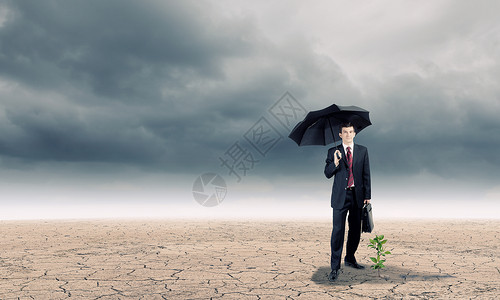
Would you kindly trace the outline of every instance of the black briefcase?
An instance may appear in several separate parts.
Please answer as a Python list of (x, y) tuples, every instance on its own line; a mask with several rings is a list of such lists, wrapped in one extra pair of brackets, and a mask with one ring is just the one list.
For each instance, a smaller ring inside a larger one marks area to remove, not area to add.
[(372, 212), (372, 208), (371, 204), (365, 204), (363, 208), (362, 228), (362, 232), (364, 232), (371, 233), (374, 227), (373, 217)]

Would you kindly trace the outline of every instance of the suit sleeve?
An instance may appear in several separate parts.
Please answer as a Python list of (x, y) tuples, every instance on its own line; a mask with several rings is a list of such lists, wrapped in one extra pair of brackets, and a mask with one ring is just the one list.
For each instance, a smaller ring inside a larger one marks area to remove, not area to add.
[(333, 157), (335, 150), (334, 152), (334, 148), (330, 149), (329, 149), (326, 160), (326, 164), (325, 166), (324, 173), (327, 178), (330, 178), (338, 172), (340, 164), (336, 167), (334, 161), (334, 157)]
[(364, 199), (371, 199), (371, 182), (370, 171), (369, 160), (368, 151), (366, 150), (363, 167), (363, 177), (364, 195)]

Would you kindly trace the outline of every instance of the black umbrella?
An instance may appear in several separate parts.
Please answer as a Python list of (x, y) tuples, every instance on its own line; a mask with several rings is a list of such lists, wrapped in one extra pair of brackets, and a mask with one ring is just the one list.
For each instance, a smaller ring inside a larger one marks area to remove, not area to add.
[(369, 112), (357, 106), (342, 106), (334, 104), (324, 109), (309, 112), (306, 116), (304, 120), (298, 123), (288, 136), (300, 146), (309, 145), (326, 145), (337, 142), (335, 136), (339, 134), (341, 124), (348, 122), (352, 123), (354, 128), (357, 133), (371, 124), (369, 117)]

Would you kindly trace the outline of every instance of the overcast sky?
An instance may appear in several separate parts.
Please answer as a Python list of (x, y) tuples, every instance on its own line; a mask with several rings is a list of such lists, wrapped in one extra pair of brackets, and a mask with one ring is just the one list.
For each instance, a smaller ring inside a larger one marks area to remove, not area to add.
[[(368, 146), (373, 180), (373, 202), (389, 217), (397, 217), (419, 203), (440, 203), (439, 210), (453, 205), (461, 217), (496, 217), (499, 207), (500, 149), (500, 26), (498, 1), (274, 1), (25, 1), (0, 1), (0, 186), (3, 190), (1, 205), (46, 208), (45, 212), (32, 212), (31, 217), (42, 217), (56, 205), (96, 203), (114, 205), (125, 202), (138, 207), (161, 203), (165, 209), (196, 210), (201, 215), (230, 207), (266, 207), (271, 204), (278, 209), (292, 202), (312, 210), (329, 211), (331, 181), (324, 178), (323, 169), (328, 147), (299, 147), (286, 137), (290, 130), (272, 115), (290, 98), (306, 110), (317, 110), (332, 104), (359, 106), (369, 110), (373, 125), (358, 134), (354, 142)], [(225, 179), (228, 189), (224, 202), (217, 207), (205, 208), (196, 203), (191, 192), (196, 178), (206, 172), (218, 173)], [(220, 163), (236, 142), (257, 161), (247, 173), (238, 178)], [(275, 129), (276, 143), (262, 155), (247, 140), (252, 130), (263, 124)], [(15, 218), (22, 211), (15, 208), (2, 214), (0, 218)]]

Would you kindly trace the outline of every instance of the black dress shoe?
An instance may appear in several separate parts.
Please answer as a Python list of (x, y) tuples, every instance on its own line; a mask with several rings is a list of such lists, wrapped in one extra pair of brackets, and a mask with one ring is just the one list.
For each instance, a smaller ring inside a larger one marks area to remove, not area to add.
[(337, 279), (339, 272), (338, 268), (337, 270), (332, 270), (328, 276), (328, 280), (331, 282), (333, 282)]
[(355, 261), (353, 262), (346, 260), (345, 261), (344, 260), (345, 264), (345, 265), (356, 269), (364, 269), (365, 267), (359, 264)]

